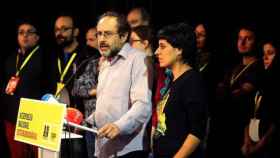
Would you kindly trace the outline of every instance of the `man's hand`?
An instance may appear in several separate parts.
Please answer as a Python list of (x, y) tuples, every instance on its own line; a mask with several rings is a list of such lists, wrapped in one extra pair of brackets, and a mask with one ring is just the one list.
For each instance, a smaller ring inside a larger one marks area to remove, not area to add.
[(89, 92), (89, 95), (93, 97), (96, 97), (97, 89), (96, 88), (92, 88)]
[(114, 139), (116, 137), (120, 134), (120, 130), (118, 126), (112, 123), (108, 123), (98, 130), (98, 137), (102, 138), (105, 137), (110, 139)]

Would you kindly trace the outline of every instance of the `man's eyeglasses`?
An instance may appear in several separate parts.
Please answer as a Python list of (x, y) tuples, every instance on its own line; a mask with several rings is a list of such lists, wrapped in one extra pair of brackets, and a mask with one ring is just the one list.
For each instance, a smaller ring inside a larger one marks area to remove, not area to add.
[(132, 26), (137, 26), (135, 25), (140, 24), (140, 21), (138, 19), (134, 19), (130, 21), (127, 22)]
[(142, 42), (142, 40), (138, 39), (139, 40), (134, 39), (136, 40), (131, 39), (130, 38), (129, 43), (132, 44), (136, 42)]
[(64, 27), (60, 28), (55, 28), (54, 32), (56, 33), (59, 32), (63, 33), (68, 31), (69, 30), (73, 29), (73, 27)]
[(38, 32), (35, 30), (29, 30), (25, 31), (23, 30), (19, 30), (18, 33), (18, 35), (22, 35), (20, 36), (27, 35), (28, 36), (36, 34)]
[(107, 39), (113, 36), (114, 35), (118, 34), (119, 33), (115, 33), (110, 31), (105, 31), (103, 32), (99, 31), (96, 33), (96, 37), (99, 38), (102, 36)]

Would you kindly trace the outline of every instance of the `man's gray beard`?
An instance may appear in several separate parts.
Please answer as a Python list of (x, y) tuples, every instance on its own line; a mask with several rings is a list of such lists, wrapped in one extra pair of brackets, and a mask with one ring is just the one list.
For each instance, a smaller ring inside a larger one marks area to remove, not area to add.
[(117, 55), (120, 50), (119, 48), (116, 48), (110, 51), (111, 52), (106, 52), (102, 53), (102, 55), (108, 58), (109, 57), (113, 57)]

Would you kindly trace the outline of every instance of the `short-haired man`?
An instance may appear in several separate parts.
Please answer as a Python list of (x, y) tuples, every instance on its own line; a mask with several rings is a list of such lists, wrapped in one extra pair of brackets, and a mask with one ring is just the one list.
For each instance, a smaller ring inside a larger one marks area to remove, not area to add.
[(1, 89), (3, 96), (4, 101), (2, 106), (3, 108), (4, 120), (6, 131), (6, 136), (10, 151), (9, 150), (11, 158), (27, 158), (31, 156), (36, 156), (37, 150), (34, 146), (19, 142), (14, 140), (16, 122), (19, 105), (21, 97), (36, 99), (40, 99), (43, 94), (47, 92), (46, 88), (51, 86), (45, 84), (46, 82), (49, 70), (46, 69), (46, 61), (49, 61), (44, 57), (39, 45), (39, 41), (40, 37), (36, 26), (33, 21), (29, 20), (23, 20), (18, 26), (17, 31), (17, 35), (18, 49), (7, 58), (3, 69), (4, 71), (4, 78), (3, 87)]
[(98, 130), (98, 137), (96, 141), (96, 150), (95, 155), (99, 158), (104, 158), (116, 156), (125, 158), (130, 157), (141, 158), (146, 157), (144, 150), (146, 150), (148, 146), (144, 142), (149, 140), (144, 138), (146, 125), (151, 115), (151, 92), (148, 79), (148, 69), (145, 61), (146, 57), (145, 53), (139, 51), (133, 48), (126, 42), (128, 37), (129, 29), (125, 17), (114, 12), (109, 12), (102, 15), (98, 22), (97, 27), (98, 47), (102, 56), (100, 60), (99, 73), (97, 89), (97, 99), (95, 116), (95, 120)]

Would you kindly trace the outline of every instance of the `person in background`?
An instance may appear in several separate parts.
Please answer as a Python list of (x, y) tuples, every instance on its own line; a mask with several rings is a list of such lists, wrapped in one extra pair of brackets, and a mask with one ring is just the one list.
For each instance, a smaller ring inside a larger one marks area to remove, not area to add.
[(47, 84), (49, 80), (50, 73), (50, 69), (48, 69), (49, 64), (45, 63), (50, 60), (47, 58), (47, 54), (43, 54), (42, 50), (39, 44), (40, 34), (39, 36), (38, 26), (36, 26), (35, 22), (29, 19), (23, 19), (19, 24), (17, 28), (17, 35), (18, 49), (14, 52), (10, 54), (6, 60), (3, 68), (4, 78), (3, 87), (1, 87), (1, 92), (3, 96), (3, 102), (2, 102), (4, 122), (5, 123), (6, 137), (8, 144), (10, 156), (12, 158), (37, 158), (37, 147), (25, 143), (19, 142), (14, 140), (16, 121), (20, 102), (20, 98), (24, 98), (39, 99), (44, 95), (42, 94), (50, 93), (51, 90), (49, 88), (53, 86)]
[(215, 91), (218, 81), (222, 79), (223, 69), (224, 68), (221, 63), (218, 59), (217, 54), (214, 54), (214, 53), (210, 46), (210, 30), (209, 25), (206, 24), (208, 23), (198, 23), (195, 27), (196, 40), (197, 44), (197, 51), (195, 63), (194, 68), (201, 73), (202, 76), (206, 87), (206, 90), (208, 98), (207, 97), (208, 109), (209, 113), (208, 116), (206, 134), (205, 138), (202, 143), (207, 156), (210, 151), (212, 146), (207, 144), (210, 142), (210, 145), (212, 140), (214, 144), (215, 142), (215, 138), (211, 140), (212, 134), (215, 136), (215, 133), (212, 133), (211, 132), (211, 118), (215, 115), (215, 111), (217, 110), (215, 106)]
[(143, 51), (143, 52), (147, 53), (147, 56), (153, 56), (153, 50), (152, 46), (153, 42), (153, 34), (152, 30), (149, 26), (145, 26), (141, 25), (143, 26), (139, 26), (132, 28), (130, 35), (130, 37), (129, 42), (132, 47)]
[(96, 27), (92, 27), (90, 28), (89, 28), (86, 34), (86, 45), (92, 48), (98, 49), (98, 44), (96, 34)]
[(274, 120), (272, 113), (273, 114), (276, 109), (277, 108), (273, 106), (278, 106), (273, 102), (275, 99), (274, 91), (273, 91), (275, 84), (273, 81), (275, 77), (272, 71), (276, 61), (273, 59), (279, 58), (279, 51), (277, 46), (274, 42), (270, 40), (263, 43), (262, 47), (263, 57), (263, 63), (262, 68), (258, 76), (257, 89), (254, 99), (254, 103), (251, 109), (250, 122), (246, 127), (244, 131), (244, 142), (242, 148), (242, 152), (245, 157), (256, 158), (268, 158), (279, 157), (279, 153), (275, 152), (276, 147), (278, 142), (276, 141), (275, 136), (276, 128)]
[[(154, 38), (152, 29), (148, 26), (140, 25), (142, 26), (139, 26), (132, 28), (130, 35), (130, 37), (129, 42), (132, 47), (140, 50), (146, 53), (147, 57), (148, 66), (150, 74), (149, 75), (150, 79), (148, 79), (153, 81), (149, 82), (153, 85), (152, 90), (152, 97), (154, 98), (156, 88), (156, 84), (154, 84), (157, 80), (158, 73), (161, 73), (158, 71), (156, 71), (155, 61), (153, 51), (153, 38)], [(147, 129), (148, 137), (151, 138), (150, 133), (151, 135), (152, 125), (152, 120), (156, 120), (153, 118), (148, 124)], [(153, 101), (152, 107), (153, 113), (155, 112), (154, 99)], [(150, 143), (150, 147), (152, 144), (152, 138), (149, 143)]]
[(150, 16), (148, 12), (143, 8), (134, 8), (130, 10), (127, 16), (127, 21), (129, 24), (129, 25), (131, 28), (143, 25), (147, 26), (150, 25)]
[[(63, 14), (58, 16), (55, 22), (54, 31), (57, 47), (55, 50), (57, 57), (56, 61), (54, 63), (56, 70), (56, 76), (57, 88), (56, 95), (61, 95), (62, 97), (67, 96), (65, 98), (69, 97), (69, 100), (65, 99), (65, 103), (72, 107), (78, 108), (81, 111), (83, 111), (82, 107), (79, 102), (75, 97), (71, 95), (71, 93), (73, 86), (73, 79), (66, 85), (65, 85), (73, 74), (77, 73), (76, 77), (83, 72), (82, 68), (79, 69), (79, 72), (76, 71), (82, 61), (86, 59), (87, 55), (85, 51), (84, 46), (78, 41), (79, 29), (77, 26), (73, 16), (67, 14)], [(68, 92), (63, 93), (62, 89), (66, 90)], [(62, 94), (57, 94), (60, 93)]]
[[(54, 28), (54, 33), (56, 41), (57, 46), (53, 53), (56, 53), (56, 57), (53, 62), (54, 70), (56, 75), (53, 80), (57, 83), (55, 96), (59, 98), (59, 101), (66, 104), (70, 107), (75, 108), (84, 113), (84, 108), (83, 104), (82, 99), (77, 96), (72, 95), (71, 91), (72, 92), (74, 84), (74, 80), (78, 78), (84, 71), (89, 57), (88, 53), (84, 46), (78, 39), (79, 33), (79, 29), (77, 25), (77, 19), (70, 14), (61, 14), (56, 18)], [(61, 155), (69, 158), (71, 153), (73, 157), (86, 157), (86, 149), (84, 140), (80, 140), (72, 141), (73, 150), (68, 142), (66, 142), (71, 140), (62, 141)], [(72, 131), (77, 132), (77, 130), (71, 129), (69, 130)], [(67, 152), (70, 150), (74, 152)]]
[[(242, 157), (241, 147), (242, 147), (244, 135), (244, 130), (250, 117), (250, 105), (253, 105), (253, 99), (256, 92), (257, 80), (257, 74), (259, 71), (258, 53), (256, 43), (257, 43), (257, 39), (255, 27), (250, 25), (248, 26), (241, 26), (238, 33), (237, 46), (238, 53), (241, 58), (239, 64), (235, 65), (232, 70), (225, 74), (224, 80), (217, 85), (217, 109), (219, 113), (216, 116), (216, 139), (212, 139), (219, 145), (212, 144), (210, 145), (215, 145), (215, 151), (213, 156), (220, 156), (236, 158)], [(228, 144), (225, 146), (221, 146), (218, 144)], [(227, 156), (223, 154), (228, 153)], [(225, 124), (225, 119), (227, 120)], [(222, 150), (223, 152), (219, 152)]]
[[(77, 78), (75, 79), (74, 84), (72, 91), (72, 95), (80, 98), (84, 107), (84, 120), (83, 125), (91, 128), (95, 126), (93, 121), (95, 109), (96, 109), (96, 91), (98, 75), (98, 71), (99, 53), (97, 49), (96, 27), (92, 27), (87, 31), (86, 35), (86, 39), (87, 49), (90, 53), (94, 55), (89, 62), (88, 62), (84, 72)], [(84, 134), (85, 141), (87, 146), (87, 154), (88, 158), (93, 158), (94, 156), (95, 142), (95, 136), (92, 132), (85, 131)]]

